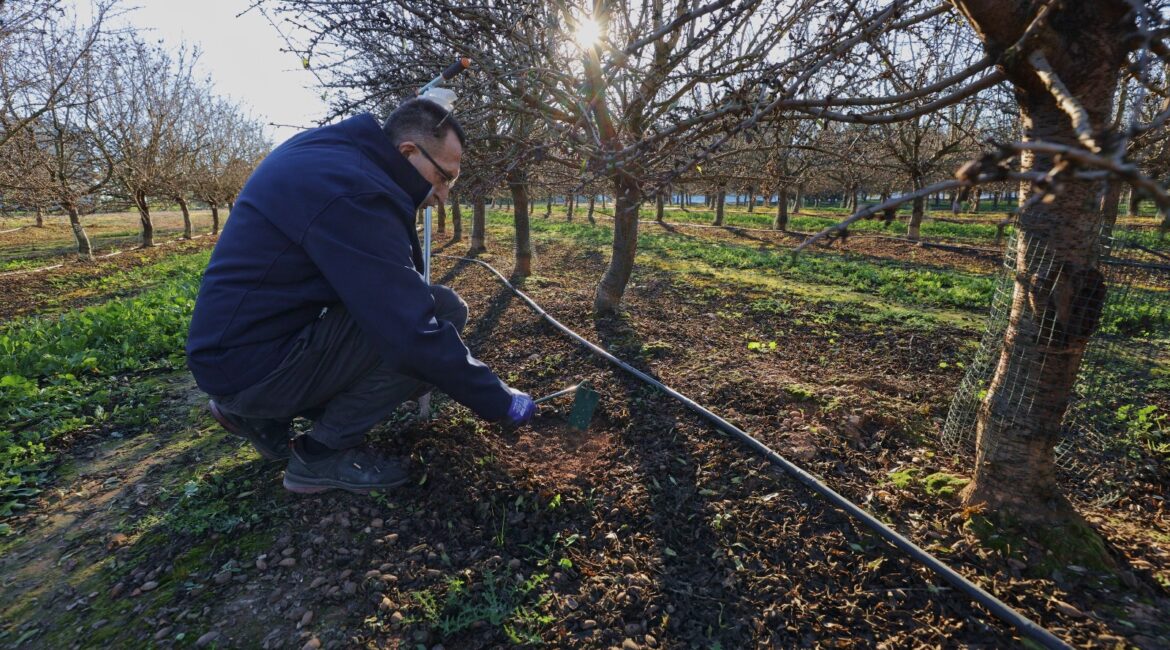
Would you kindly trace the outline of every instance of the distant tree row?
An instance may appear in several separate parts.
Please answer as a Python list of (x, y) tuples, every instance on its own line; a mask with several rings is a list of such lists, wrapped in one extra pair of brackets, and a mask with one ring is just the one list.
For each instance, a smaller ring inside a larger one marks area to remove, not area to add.
[(81, 258), (92, 259), (92, 250), (80, 216), (100, 210), (135, 208), (140, 217), (143, 247), (154, 245), (151, 203), (177, 204), (183, 212), (186, 238), (193, 237), (188, 205), (195, 200), (210, 207), (213, 218), (212, 233), (219, 231), (219, 207), (230, 206), (252, 169), (271, 148), (261, 125), (234, 102), (216, 95), (208, 80), (196, 77), (197, 50), (184, 47), (172, 52), (128, 30), (111, 28), (119, 9), (112, 0), (97, 5), (91, 23), (81, 26), (62, 0), (36, 0), (25, 3), (0, 3), (0, 141), (0, 210), (36, 212), (39, 226), (44, 212), (67, 214)]

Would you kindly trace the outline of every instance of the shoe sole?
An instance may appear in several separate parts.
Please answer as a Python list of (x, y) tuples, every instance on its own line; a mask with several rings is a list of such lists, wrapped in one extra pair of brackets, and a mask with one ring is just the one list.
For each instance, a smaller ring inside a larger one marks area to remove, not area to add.
[(275, 461), (286, 460), (290, 457), (290, 453), (280, 454), (265, 450), (259, 445), (255, 443), (252, 437), (231, 423), (223, 414), (214, 400), (209, 400), (208, 405), (210, 411), (214, 419), (228, 432), (249, 442), (258, 453), (267, 461)]
[(385, 490), (400, 487), (408, 482), (410, 478), (404, 478), (394, 482), (379, 485), (355, 484), (333, 479), (317, 478), (293, 477), (286, 470), (283, 480), (283, 486), (286, 490), (300, 494), (315, 494), (334, 489), (342, 489), (352, 493), (366, 495), (375, 490)]

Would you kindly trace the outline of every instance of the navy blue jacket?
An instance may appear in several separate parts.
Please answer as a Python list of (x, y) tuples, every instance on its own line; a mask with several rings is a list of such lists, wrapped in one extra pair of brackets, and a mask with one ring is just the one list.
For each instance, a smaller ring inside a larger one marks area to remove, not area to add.
[(373, 116), (366, 114), (296, 135), (272, 152), (256, 169), (241, 192), (212, 255), (195, 306), (187, 344), (188, 364), (199, 386), (211, 395), (231, 395), (259, 382), (287, 355), (297, 334), (328, 306), (343, 304), (389, 367), (434, 385), (488, 421), (505, 417), (512, 398), (503, 382), (470, 354), (453, 325), (436, 319), (433, 299), (422, 275), (423, 263), (414, 222), (417, 208), (431, 191), (431, 186), (393, 146)]

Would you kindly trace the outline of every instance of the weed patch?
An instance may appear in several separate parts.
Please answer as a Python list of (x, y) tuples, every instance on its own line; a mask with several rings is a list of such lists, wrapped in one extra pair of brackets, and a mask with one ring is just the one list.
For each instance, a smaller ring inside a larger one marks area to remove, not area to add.
[(52, 447), (69, 434), (104, 431), (113, 435), (152, 424), (159, 398), (144, 373), (183, 367), (186, 332), (202, 272), (209, 255), (205, 253), (181, 259), (158, 273), (174, 274), (134, 298), (111, 301), (54, 317), (31, 317), (16, 319), (0, 328), (0, 433), (0, 517), (13, 515), (36, 492), (46, 476), (46, 464), (53, 456)]

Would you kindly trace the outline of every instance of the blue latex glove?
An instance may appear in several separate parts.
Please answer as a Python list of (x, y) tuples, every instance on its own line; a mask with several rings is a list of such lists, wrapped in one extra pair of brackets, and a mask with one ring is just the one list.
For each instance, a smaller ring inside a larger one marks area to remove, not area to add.
[(536, 410), (536, 406), (533, 400), (528, 394), (512, 389), (512, 401), (503, 423), (510, 428), (516, 428), (528, 423), (534, 417)]

